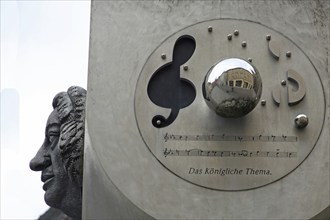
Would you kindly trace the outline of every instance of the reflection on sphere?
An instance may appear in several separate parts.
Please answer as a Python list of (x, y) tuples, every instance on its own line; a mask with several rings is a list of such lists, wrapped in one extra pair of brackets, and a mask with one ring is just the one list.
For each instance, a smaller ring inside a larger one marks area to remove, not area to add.
[(250, 63), (244, 60), (237, 58), (229, 58), (219, 62), (210, 68), (206, 75), (203, 85), (203, 92), (204, 98), (209, 107), (219, 115), (226, 118), (236, 118), (244, 116), (253, 110), (260, 100), (262, 89), (262, 83), (260, 75), (257, 69)]

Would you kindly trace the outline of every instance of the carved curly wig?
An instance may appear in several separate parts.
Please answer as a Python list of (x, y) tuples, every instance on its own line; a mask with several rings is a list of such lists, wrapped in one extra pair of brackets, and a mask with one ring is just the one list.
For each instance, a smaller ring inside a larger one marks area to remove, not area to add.
[(83, 169), (83, 162), (84, 140), (84, 125), (86, 94), (86, 90), (80, 87), (73, 86), (68, 89), (68, 92), (62, 92), (56, 95), (53, 100), (53, 108), (58, 112), (60, 123), (61, 121), (60, 134), (58, 144), (62, 157), (66, 172), (68, 173), (70, 180), (82, 187)]

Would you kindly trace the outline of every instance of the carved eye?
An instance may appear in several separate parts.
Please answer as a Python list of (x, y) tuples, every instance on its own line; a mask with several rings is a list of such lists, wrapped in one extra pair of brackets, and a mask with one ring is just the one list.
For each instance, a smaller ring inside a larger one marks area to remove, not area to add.
[(48, 135), (48, 139), (50, 143), (53, 143), (55, 140), (59, 138), (59, 133), (57, 132), (50, 132)]

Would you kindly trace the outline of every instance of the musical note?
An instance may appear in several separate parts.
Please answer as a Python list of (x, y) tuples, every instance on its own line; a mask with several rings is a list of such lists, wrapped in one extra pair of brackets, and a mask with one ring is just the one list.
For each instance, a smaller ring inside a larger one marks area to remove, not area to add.
[(244, 138), (239, 136), (238, 138), (241, 143), (243, 139)]
[(166, 147), (164, 151), (164, 156), (167, 157), (170, 153), (170, 152)]
[(287, 136), (283, 135), (282, 134), (283, 140), (284, 141), (286, 141)]
[(235, 158), (244, 157), (250, 156), (248, 157), (259, 157), (280, 158), (292, 158), (297, 157), (297, 152), (292, 152), (280, 151), (280, 149), (276, 149), (276, 151), (250, 151), (246, 150), (232, 151), (222, 151), (210, 150), (206, 151), (199, 149), (190, 149), (180, 150), (176, 149), (176, 150), (165, 148), (164, 151), (164, 157), (173, 156), (197, 156), (218, 157), (231, 157)]
[(169, 140), (168, 134), (167, 132), (164, 137), (165, 142), (167, 142), (168, 138)]
[(282, 134), (281, 136), (271, 135), (248, 136), (232, 135), (225, 135), (227, 134), (217, 135), (212, 134), (210, 135), (193, 135), (173, 134), (165, 133), (164, 137), (163, 135), (164, 142), (173, 141), (222, 141), (253, 142), (270, 142), (268, 141), (277, 142), (297, 142), (299, 137), (295, 136), (289, 136)]
[(190, 151), (190, 156), (201, 156), (200, 151), (202, 150), (197, 149), (193, 149), (191, 150)]
[(176, 136), (172, 134), (170, 137), (170, 139), (176, 140)]
[(275, 141), (276, 136), (273, 135), (271, 136), (273, 141)]
[(279, 150), (281, 149), (276, 149), (276, 156), (277, 158), (280, 153)]

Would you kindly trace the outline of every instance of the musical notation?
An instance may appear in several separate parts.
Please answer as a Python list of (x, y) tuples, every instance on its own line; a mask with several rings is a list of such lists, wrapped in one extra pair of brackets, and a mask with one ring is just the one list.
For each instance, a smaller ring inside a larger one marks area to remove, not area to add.
[(165, 157), (170, 156), (196, 156), (217, 157), (260, 157), (281, 158), (293, 158), (297, 157), (297, 152), (293, 152), (281, 151), (278, 149), (275, 151), (250, 151), (246, 150), (234, 151), (220, 151), (195, 149), (185, 150), (176, 150), (165, 148), (163, 154)]
[(219, 142), (224, 141), (245, 142), (295, 142), (299, 141), (297, 136), (275, 135), (262, 135), (250, 136), (228, 135), (224, 134), (220, 135), (186, 135), (172, 134), (166, 133), (163, 137), (163, 138), (165, 142), (170, 141), (217, 141)]

